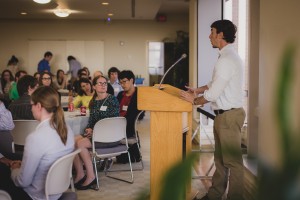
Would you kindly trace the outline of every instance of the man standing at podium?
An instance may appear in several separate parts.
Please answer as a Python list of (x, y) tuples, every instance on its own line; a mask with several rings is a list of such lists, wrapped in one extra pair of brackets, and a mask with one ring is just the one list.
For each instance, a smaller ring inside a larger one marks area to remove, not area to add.
[[(245, 112), (243, 108), (243, 64), (241, 59), (235, 50), (232, 43), (235, 41), (236, 27), (230, 20), (219, 20), (212, 23), (209, 38), (213, 47), (219, 49), (219, 57), (215, 65), (213, 72), (212, 79), (208, 84), (198, 88), (193, 88), (187, 87), (188, 91), (181, 91), (181, 98), (196, 105), (202, 105), (211, 101), (211, 106), (216, 116), (214, 122), (214, 127), (215, 149), (214, 158), (216, 170), (212, 178), (212, 184), (207, 193), (201, 200), (221, 200), (226, 190), (229, 178), (229, 186), (227, 199), (243, 200), (243, 176), (243, 164), (241, 148), (241, 131), (245, 118)], [(198, 97), (199, 93), (203, 95)]]

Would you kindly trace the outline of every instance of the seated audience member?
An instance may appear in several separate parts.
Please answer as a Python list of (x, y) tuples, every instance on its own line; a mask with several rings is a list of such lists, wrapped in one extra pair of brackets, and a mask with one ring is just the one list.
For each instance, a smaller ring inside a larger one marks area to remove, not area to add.
[(12, 72), (7, 69), (5, 71), (4, 69), (1, 75), (1, 84), (2, 88), (1, 88), (4, 95), (7, 95), (8, 98), (9, 90), (11, 86), (14, 81), (14, 78)]
[(38, 86), (38, 81), (33, 76), (29, 75), (25, 75), (18, 81), (17, 88), (20, 97), (19, 99), (14, 101), (10, 104), (9, 109), (11, 112), (14, 120), (23, 119), (32, 120), (35, 118), (34, 117), (31, 110), (32, 109), (31, 100), (31, 96)]
[(38, 81), (39, 83), (40, 79), (40, 73), (39, 72), (35, 72), (33, 76), (34, 76), (34, 79), (35, 77)]
[[(81, 90), (79, 91), (78, 96), (75, 97), (73, 101), (74, 107), (76, 108), (80, 108), (80, 106), (85, 106), (87, 109), (89, 106), (90, 100), (91, 100), (94, 94), (94, 91), (91, 83), (89, 79), (85, 78), (81, 78), (79, 81), (80, 87), (81, 85)], [(73, 98), (71, 97), (70, 97), (71, 99)]]
[(45, 71), (41, 73), (40, 78), (39, 86), (49, 86), (54, 88), (53, 84), (52, 75), (50, 72)]
[[(1, 143), (3, 143), (2, 133), (3, 134), (11, 134), (6, 132), (11, 130), (15, 127), (14, 126), (13, 120), (11, 114), (5, 107), (3, 102), (1, 100), (0, 102), (0, 135)], [(0, 147), (0, 171), (3, 172), (7, 172), (12, 161), (12, 160), (9, 159), (5, 157), (4, 158), (4, 154), (8, 151), (5, 149), (4, 148), (2, 144)], [(7, 183), (1, 180), (4, 180), (4, 176), (9, 173), (7, 173), (0, 174), (0, 190), (5, 188)]]
[[(40, 123), (37, 127), (36, 130), (29, 135), (26, 140), (23, 159), (22, 161), (13, 161), (10, 165), (11, 173), (10, 177), (6, 175), (1, 181), (6, 183), (6, 188), (0, 188), (6, 190), (13, 199), (27, 200), (36, 199), (46, 199), (45, 194), (45, 182), (48, 171), (52, 164), (59, 158), (73, 151), (74, 149), (74, 136), (70, 127), (66, 125), (62, 108), (59, 102), (59, 97), (56, 91), (52, 88), (48, 86), (38, 87), (32, 95), (32, 111), (36, 120), (40, 121)], [(58, 199), (62, 194), (56, 194), (54, 195), (50, 195), (50, 199)], [(0, 174), (7, 173), (7, 171), (1, 171)], [(0, 170), (4, 170), (2, 167)]]
[(60, 89), (67, 89), (67, 77), (65, 75), (63, 70), (59, 69), (60, 70), (57, 70), (56, 78), (54, 82), (55, 86), (55, 88)]
[[(21, 159), (22, 156), (21, 155), (17, 155), (13, 153), (12, 144), (11, 145), (12, 139), (11, 133), (10, 131), (15, 127), (12, 116), (9, 110), (6, 109), (3, 103), (3, 102), (0, 101), (0, 139), (1, 143), (0, 148), (0, 163), (5, 164), (3, 165), (9, 166), (12, 161), (11, 159)], [(3, 156), (5, 155), (6, 157)]]
[[(118, 94), (117, 98), (119, 102), (120, 106), (120, 116), (122, 116), (126, 118), (127, 122), (126, 130), (127, 138), (129, 138), (135, 136), (135, 122), (136, 118), (140, 111), (137, 107), (137, 94), (138, 90), (137, 89), (134, 85), (135, 81), (135, 77), (132, 71), (128, 70), (124, 70), (119, 73), (119, 83), (121, 84), (123, 91)], [(140, 161), (140, 155), (139, 150), (137, 144), (133, 145), (129, 148), (130, 152), (131, 160), (132, 162), (136, 162)], [(128, 158), (127, 154), (125, 154), (117, 157), (117, 161), (123, 163), (124, 163), (128, 162)]]
[(3, 102), (1, 100), (0, 102), (0, 130), (12, 130), (14, 127), (14, 125), (11, 113), (9, 110), (7, 110)]
[[(119, 116), (119, 105), (118, 100), (114, 96), (107, 93), (107, 79), (102, 76), (98, 76), (93, 79), (93, 86), (95, 93), (90, 103), (89, 110), (90, 108), (90, 115), (87, 127), (84, 134), (78, 135), (75, 139), (76, 147), (82, 150), (79, 155), (75, 157), (74, 161), (74, 165), (76, 172), (76, 176), (74, 180), (77, 189), (82, 190), (91, 189), (94, 184), (96, 184), (96, 180), (94, 172), (92, 163), (91, 156), (88, 149), (92, 147), (92, 134), (94, 126), (99, 120), (106, 118)], [(86, 176), (84, 173), (82, 162), (84, 164), (86, 171)]]
[[(107, 88), (107, 93), (108, 93), (112, 95), (114, 95), (114, 88), (110, 85), (112, 84), (108, 83)], [(95, 71), (93, 75), (93, 78), (100, 75), (103, 76), (103, 73), (100, 71)]]
[(91, 80), (90, 72), (88, 68), (89, 67), (84, 66), (86, 67), (81, 68), (86, 71), (87, 75), (89, 80)]
[(72, 85), (71, 82), (69, 86), (68, 85), (68, 90), (70, 90), (74, 93), (76, 93), (72, 95), (74, 96), (78, 96), (76, 95), (80, 92), (81, 88), (79, 82), (80, 79), (83, 78), (87, 78), (88, 80), (88, 75), (86, 71), (84, 69), (80, 69), (79, 71), (78, 69), (78, 76), (77, 80), (74, 81)]
[(17, 100), (19, 98), (19, 94), (17, 90), (17, 84), (20, 78), (27, 74), (27, 72), (22, 70), (21, 70), (17, 72), (16, 71), (15, 78), (15, 82), (13, 82), (9, 91), (9, 98), (12, 100)]
[(114, 96), (117, 96), (120, 91), (122, 91), (122, 88), (119, 82), (118, 77), (118, 76), (120, 72), (117, 67), (111, 67), (108, 71), (109, 82), (113, 88), (114, 90)]

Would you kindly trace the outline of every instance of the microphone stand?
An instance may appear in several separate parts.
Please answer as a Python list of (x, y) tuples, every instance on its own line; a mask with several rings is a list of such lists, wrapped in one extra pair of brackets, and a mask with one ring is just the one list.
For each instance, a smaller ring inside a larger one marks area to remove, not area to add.
[(172, 68), (179, 62), (183, 59), (187, 57), (187, 55), (186, 54), (182, 54), (182, 56), (168, 69), (164, 74), (159, 84), (158, 90), (159, 89), (161, 89), (161, 86), (165, 77)]

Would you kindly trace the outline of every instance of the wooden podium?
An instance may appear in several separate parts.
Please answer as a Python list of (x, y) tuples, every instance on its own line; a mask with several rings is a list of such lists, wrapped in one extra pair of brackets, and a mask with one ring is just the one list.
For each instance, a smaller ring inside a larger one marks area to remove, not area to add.
[[(183, 159), (183, 149), (184, 147), (187, 153), (191, 151), (192, 108), (192, 104), (181, 99), (179, 96), (180, 89), (174, 87), (169, 85), (163, 84), (162, 87), (164, 89), (159, 90), (157, 85), (153, 87), (138, 87), (138, 109), (143, 110), (150, 111), (150, 186), (150, 200), (157, 200), (161, 187), (161, 180), (166, 171), (177, 162)], [(186, 145), (183, 147), (183, 132), (186, 132)], [(187, 196), (190, 196), (190, 183), (187, 187)]]

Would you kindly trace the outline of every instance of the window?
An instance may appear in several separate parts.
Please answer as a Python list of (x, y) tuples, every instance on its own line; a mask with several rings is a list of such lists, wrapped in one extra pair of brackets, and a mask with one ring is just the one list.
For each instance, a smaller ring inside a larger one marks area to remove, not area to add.
[(149, 42), (148, 49), (148, 60), (149, 74), (152, 75), (163, 75), (164, 71), (164, 43), (162, 42)]

